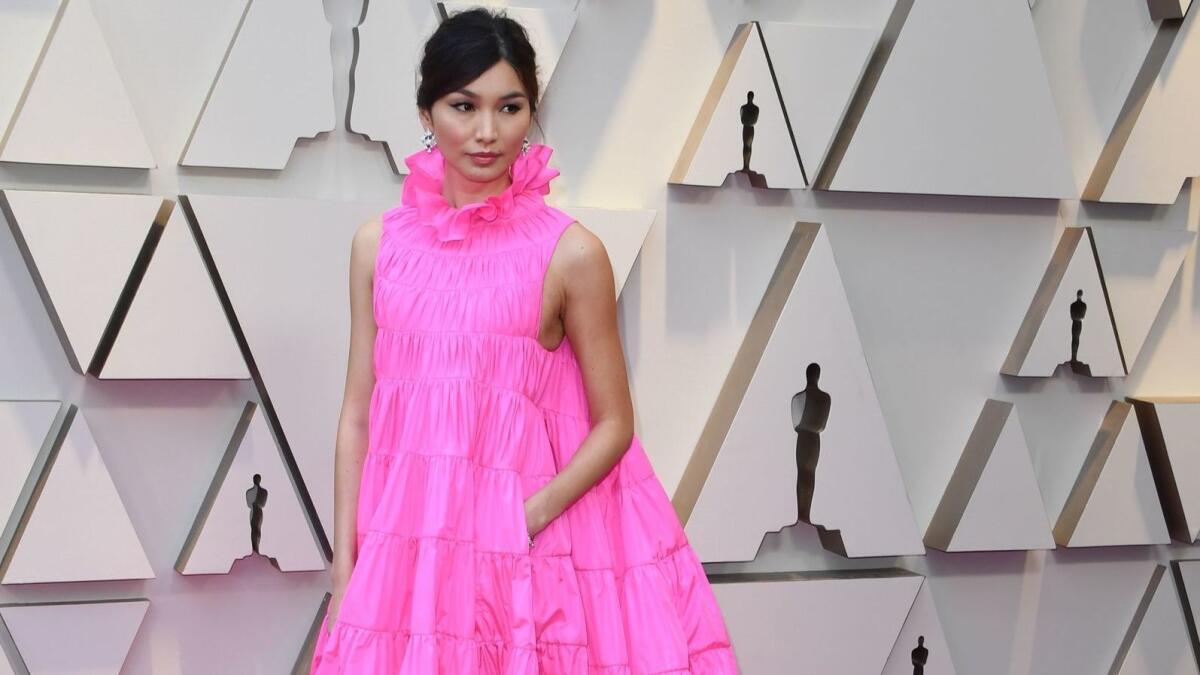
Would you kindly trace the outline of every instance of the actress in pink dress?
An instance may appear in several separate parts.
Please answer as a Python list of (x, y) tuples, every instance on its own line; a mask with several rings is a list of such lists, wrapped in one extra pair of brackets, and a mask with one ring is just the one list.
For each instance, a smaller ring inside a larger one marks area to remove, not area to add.
[[(408, 171), (399, 205), (383, 213), (373, 277), (374, 352), (367, 441), (357, 499), (354, 563), (337, 612), (320, 629), (310, 671), (315, 675), (585, 675), (726, 674), (739, 672), (727, 631), (706, 575), (635, 434), (608, 471), (540, 528), (530, 528), (525, 504), (569, 464), (593, 429), (585, 378), (568, 332), (553, 351), (541, 343), (544, 280), (555, 248), (576, 219), (543, 201), (559, 171), (549, 166), (550, 146), (525, 143), (502, 176), (508, 187), (455, 208), (446, 199), (447, 160), (439, 142), (404, 158)], [(485, 108), (489, 83), (519, 81), (516, 71), (504, 60), (472, 83), (476, 111)], [(466, 121), (467, 145), (504, 141), (492, 119)]]

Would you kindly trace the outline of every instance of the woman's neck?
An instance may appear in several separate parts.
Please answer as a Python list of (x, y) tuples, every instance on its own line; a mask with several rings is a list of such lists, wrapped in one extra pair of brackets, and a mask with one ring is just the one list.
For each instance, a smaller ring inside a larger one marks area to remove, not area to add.
[(454, 208), (460, 208), (466, 204), (482, 202), (489, 197), (504, 192), (512, 183), (511, 175), (507, 170), (495, 180), (490, 182), (478, 182), (467, 179), (464, 175), (447, 165), (444, 175), (442, 191), (444, 199)]

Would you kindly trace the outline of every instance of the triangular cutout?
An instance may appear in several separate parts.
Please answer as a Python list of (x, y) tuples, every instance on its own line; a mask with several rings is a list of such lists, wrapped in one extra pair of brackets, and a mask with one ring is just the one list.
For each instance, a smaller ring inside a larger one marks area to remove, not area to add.
[(59, 12), (24, 98), (14, 116), (6, 135), (0, 138), (0, 161), (48, 164), (138, 168), (156, 168), (155, 162), (89, 0), (62, 0)]
[(9, 545), (19, 521), (17, 506), (28, 496), (27, 492), (32, 489), (31, 480), (34, 466), (49, 453), (56, 439), (50, 432), (56, 417), (63, 405), (58, 401), (0, 401), (0, 466), (4, 467), (0, 474), (0, 560)]
[(122, 672), (128, 654), (149, 607), (147, 598), (125, 600), (80, 602), (61, 602), (0, 606), (0, 617), (11, 636), (22, 661), (31, 675), (78, 673), (117, 675)]
[(414, 86), (396, 86), (396, 73), (418, 73), (422, 46), (438, 25), (438, 14), (432, 0), (398, 0), (390, 2), (364, 2), (361, 23), (353, 29), (355, 56), (351, 67), (349, 100), (346, 112), (345, 128), (370, 140), (383, 143), (393, 171), (398, 174), (409, 173), (402, 159), (416, 148), (424, 130), (418, 118)]
[(1067, 227), (1063, 232), (1001, 370), (1002, 374), (1016, 376), (1052, 376), (1059, 366), (1070, 367), (1075, 373), (1097, 377), (1122, 377), (1127, 374), (1117, 337), (1104, 280), (1089, 228)]
[(335, 127), (335, 104), (333, 96), (333, 68), (329, 50), (331, 30), (322, 3), (296, 3), (289, 0), (246, 0), (244, 11), (178, 163), (186, 166), (225, 167), (282, 170), (288, 162), (298, 138), (312, 138)]
[(753, 560), (765, 534), (802, 520), (817, 526), (824, 548), (847, 557), (922, 555), (925, 551), (913, 518), (907, 494), (826, 231), (818, 224), (797, 223), (744, 339), (675, 494), (674, 505), (684, 521), (689, 539), (704, 562)]
[(1121, 401), (1113, 401), (1104, 419), (1056, 524), (1054, 532), (1057, 544), (1071, 547), (1167, 544), (1170, 540), (1158, 497), (1149, 461), (1136, 416), (1131, 413), (1132, 405)]
[(151, 258), (100, 372), (100, 377), (106, 379), (248, 379), (249, 372), (182, 210), (175, 209), (165, 226)]
[(1192, 249), (1196, 236), (1194, 232), (1183, 230), (1152, 229), (1146, 226), (1107, 225), (1101, 228), (1091, 227), (1089, 231), (1095, 243), (1096, 253), (1114, 318), (1124, 360), (1130, 370), (1134, 367), (1138, 355), (1167, 295), (1177, 276), (1187, 252)]
[(1137, 398), (1129, 397), (1128, 401), (1134, 406), (1169, 531), (1173, 539), (1188, 544), (1196, 542), (1200, 537), (1200, 453), (1196, 452), (1197, 439), (1200, 439), (1200, 398), (1192, 397)]
[(1022, 428), (1013, 403), (990, 399), (985, 404), (926, 532), (925, 541), (927, 546), (948, 552), (1051, 549), (1055, 546)]
[(248, 402), (223, 456), (175, 567), (182, 574), (227, 574), (237, 560), (256, 553), (266, 556), (280, 572), (325, 570), (325, 560), (295, 488), (291, 475), (264, 416), (253, 402)]
[[(786, 111), (778, 91), (768, 55), (757, 22), (748, 22), (738, 27), (715, 76), (671, 175), (669, 183), (716, 187), (724, 184), (730, 173), (742, 171), (748, 173), (752, 186), (763, 188), (797, 189), (806, 187), (808, 182), (792, 137)], [(747, 147), (749, 152), (747, 171)]]
[[(882, 675), (911, 675), (915, 672), (944, 675), (956, 675), (950, 651), (932, 594), (928, 578), (924, 579), (897, 638), (891, 654), (882, 671)], [(914, 669), (918, 665), (922, 666), (921, 670)]]
[(170, 212), (170, 202), (157, 197), (138, 195), (6, 190), (0, 193), (0, 205), (12, 230), (73, 368), (82, 373), (87, 372), (108, 330), (122, 293), (129, 283), (152, 227), (163, 223)]
[(1136, 610), (1109, 671), (1110, 675), (1197, 675), (1198, 671), (1179, 598), (1171, 576), (1163, 565), (1156, 565), (1143, 597)]
[[(1171, 204), (1175, 202), (1186, 178), (1200, 176), (1200, 129), (1195, 120), (1196, 101), (1200, 99), (1200, 19), (1195, 12), (1191, 12), (1181, 21), (1164, 21), (1159, 26), (1159, 32), (1148, 52), (1140, 74), (1129, 93), (1083, 193), (1083, 199), (1108, 202)], [(1163, 0), (1151, 0), (1150, 5), (1163, 4)]]
[(771, 61), (802, 165), (810, 181), (819, 173), (854, 96), (865, 73), (879, 36), (879, 30), (848, 26), (812, 25), (775, 22), (760, 22), (760, 27)]
[[(203, 249), (204, 260), (226, 303), (228, 321), (234, 326), (265, 413), (290, 464), (295, 465), (303, 503), (316, 514), (314, 521), (334, 522), (333, 480), (319, 480), (305, 487), (304, 476), (327, 476), (337, 438), (337, 422), (347, 365), (327, 355), (347, 352), (350, 341), (350, 310), (345, 298), (350, 259), (349, 243), (359, 225), (388, 208), (388, 202), (343, 202), (327, 200), (187, 195), (180, 197)], [(318, 534), (327, 557), (332, 557), (332, 548), (323, 530)], [(262, 267), (268, 262), (273, 273), (263, 276)]]
[(912, 608), (922, 583), (922, 576), (897, 568), (806, 572), (740, 572), (707, 574), (728, 629), (729, 637), (736, 646), (738, 669), (747, 675), (763, 673), (817, 673), (821, 674), (880, 673)]
[(67, 411), (59, 439), (44, 463), (37, 467), (37, 487), (19, 507), (20, 519), (13, 542), (0, 566), (0, 583), (7, 584), (105, 580), (148, 579), (155, 576), (86, 421), (73, 404)]
[(8, 128), (30, 83), (38, 61), (45, 48), (62, 0), (23, 0), (18, 11), (7, 11), (0, 25), (0, 62), (5, 66), (0, 72), (0, 139)]
[(1077, 192), (1059, 119), (1027, 0), (901, 0), (909, 11), (845, 151), (828, 182), (828, 190), (1063, 199), (1075, 197)]
[(1171, 564), (1172, 577), (1179, 599), (1193, 654), (1200, 665), (1200, 632), (1198, 628), (1200, 624), (1200, 570), (1200, 560), (1173, 560)]

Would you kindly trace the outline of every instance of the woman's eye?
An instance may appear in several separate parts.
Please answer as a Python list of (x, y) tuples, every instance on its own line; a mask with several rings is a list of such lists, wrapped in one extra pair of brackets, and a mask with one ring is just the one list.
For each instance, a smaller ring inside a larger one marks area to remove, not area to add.
[[(452, 104), (451, 105), (452, 108), (459, 110), (463, 112), (467, 112), (473, 108), (473, 104), (469, 102), (464, 101)], [(511, 114), (516, 114), (520, 112), (522, 108), (520, 104), (509, 104), (503, 107)]]

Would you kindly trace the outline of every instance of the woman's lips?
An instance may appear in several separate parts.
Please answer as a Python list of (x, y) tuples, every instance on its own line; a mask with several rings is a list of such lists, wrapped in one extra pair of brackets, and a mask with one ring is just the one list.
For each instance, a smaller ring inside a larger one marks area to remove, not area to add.
[(477, 166), (486, 166), (495, 162), (500, 156), (499, 154), (491, 153), (470, 153), (469, 155)]

